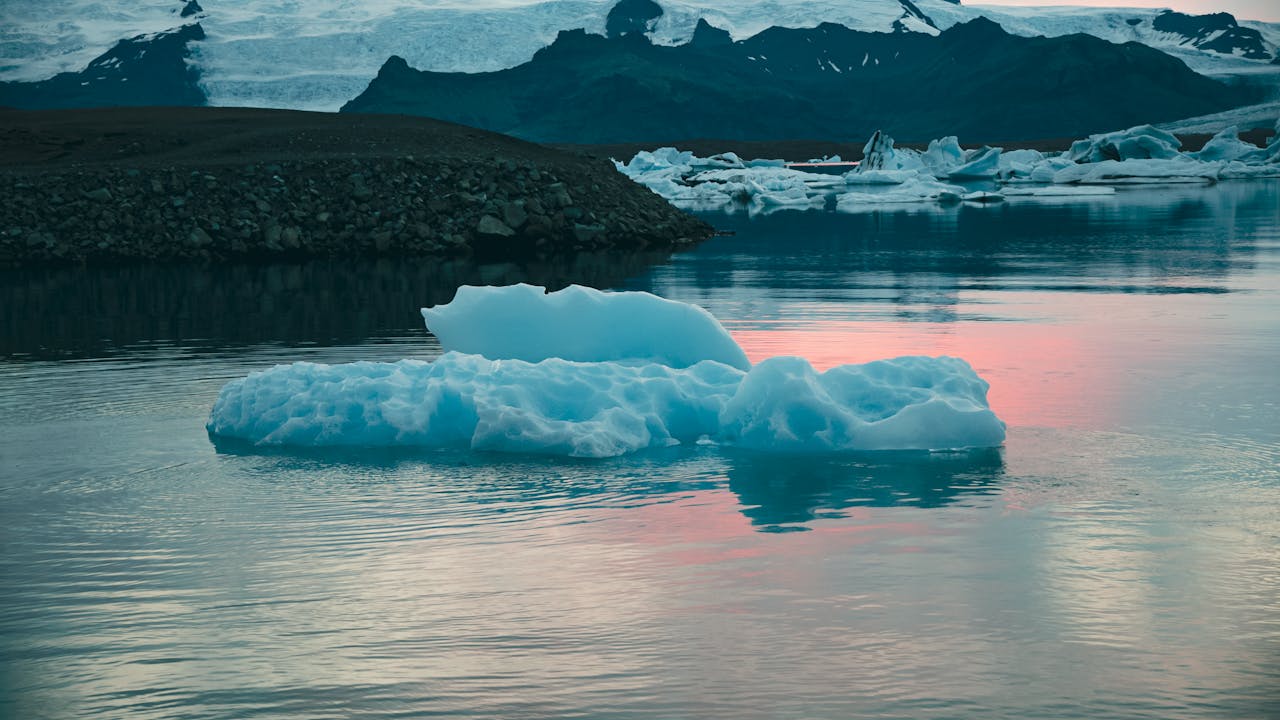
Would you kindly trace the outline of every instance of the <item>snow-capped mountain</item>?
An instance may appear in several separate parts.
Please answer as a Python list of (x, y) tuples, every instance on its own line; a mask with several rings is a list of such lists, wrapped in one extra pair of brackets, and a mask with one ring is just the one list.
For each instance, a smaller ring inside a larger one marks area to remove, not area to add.
[(1255, 99), (1253, 94), (1195, 73), (1174, 57), (1137, 43), (1115, 44), (1083, 34), (1052, 38), (1011, 36), (990, 19), (978, 18), (935, 34), (860, 32), (830, 22), (808, 29), (773, 28), (734, 43), (703, 22), (689, 43), (677, 46), (654, 45), (640, 32), (607, 37), (568, 30), (528, 62), (507, 70), (481, 74), (418, 72), (397, 56), (389, 60), (363, 93), (342, 108), (348, 112), (424, 115), (544, 142), (652, 142), (704, 137), (736, 139), (862, 138), (885, 126), (918, 142), (953, 132), (971, 140), (999, 141), (1078, 136), (1113, 128), (1226, 110)]
[[(205, 0), (201, 23), (208, 37), (189, 46), (210, 104), (333, 110), (360, 93), (390, 55), (400, 56), (415, 68), (437, 71), (494, 71), (524, 63), (565, 29), (577, 28), (602, 35), (618, 0), (419, 0), (272, 2), (265, 0)], [(802, 28), (829, 21), (860, 31), (936, 33), (980, 16), (992, 19), (1013, 34), (1056, 36), (1082, 32), (1115, 42), (1135, 40), (1174, 54), (1200, 73), (1276, 72), (1278, 66), (1269, 64), (1280, 41), (1280, 24), (1238, 21), (1225, 14), (1194, 17), (1148, 9), (970, 7), (945, 0), (671, 0), (627, 0), (640, 9), (642, 25), (656, 44), (676, 45), (688, 42), (702, 18), (741, 41), (771, 26)], [(181, 0), (46, 0), (6, 3), (0, 27), (0, 81), (47, 79), (58, 72), (79, 71), (120, 39), (171, 29), (191, 19), (180, 17), (186, 6)], [(652, 15), (654, 2), (662, 14)]]
[[(200, 73), (189, 63), (190, 45), (207, 37), (198, 21), (168, 31), (145, 34), (119, 41), (105, 53), (94, 59), (82, 71), (60, 73), (49, 79), (30, 82), (0, 82), (0, 106), (47, 109), (116, 106), (197, 106), (207, 104), (207, 98), (198, 83)], [(191, 11), (186, 16), (195, 18), (199, 11)], [(187, 7), (195, 5), (194, 0)]]

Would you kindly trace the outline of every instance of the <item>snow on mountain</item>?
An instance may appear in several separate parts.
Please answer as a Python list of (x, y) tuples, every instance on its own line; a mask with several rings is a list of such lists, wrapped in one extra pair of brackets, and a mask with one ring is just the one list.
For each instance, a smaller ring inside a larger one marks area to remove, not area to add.
[(180, 16), (186, 4), (180, 0), (132, 0), (128, 2), (113, 0), (44, 0), (39, 2), (3, 1), (3, 18), (0, 22), (0, 81), (35, 81), (48, 79), (59, 73), (82, 71), (93, 60), (124, 39), (171, 29), (196, 18)]
[[(333, 110), (360, 93), (390, 55), (399, 55), (415, 68), (439, 71), (491, 71), (518, 65), (555, 39), (560, 30), (578, 28), (601, 34), (616, 0), (415, 0), (276, 2), (265, 0), (207, 0), (201, 21), (209, 37), (191, 48), (211, 104)], [(1245, 48), (1225, 55), (1212, 49), (1250, 40), (1250, 30), (1266, 53), (1273, 57), (1280, 38), (1280, 25), (1239, 21), (1239, 31), (1224, 40), (1220, 31), (1194, 24), (1185, 34), (1157, 30), (1154, 23), (1163, 11), (1146, 9), (968, 7), (943, 0), (740, 0), (731, 4), (710, 0), (657, 0), (663, 11), (653, 24), (653, 41), (675, 45), (690, 40), (700, 18), (742, 40), (770, 26), (809, 27), (832, 21), (858, 30), (882, 32), (904, 31), (930, 33), (985, 15), (1017, 35), (1056, 35), (1084, 32), (1117, 42), (1136, 40), (1173, 53), (1201, 73), (1224, 74), (1280, 70), (1266, 61), (1245, 59)], [(46, 0), (5, 3), (5, 21), (0, 24), (0, 81), (44, 79), (59, 72), (79, 70), (121, 38), (169, 29), (192, 20), (180, 17), (183, 0)]]
[[(996, 21), (1012, 34), (1055, 36), (1084, 33), (1119, 43), (1135, 41), (1160, 49), (1181, 59), (1196, 71), (1204, 74), (1221, 75), (1255, 71), (1276, 55), (1280, 40), (1280, 24), (1238, 20), (1224, 13), (1206, 16), (1187, 16), (1162, 9), (1140, 8), (974, 6), (955, 6), (940, 0), (921, 0), (941, 28), (970, 19), (977, 13)], [(1258, 37), (1239, 39), (1234, 46), (1222, 42), (1226, 27), (1205, 32), (1205, 28), (1227, 20)]]

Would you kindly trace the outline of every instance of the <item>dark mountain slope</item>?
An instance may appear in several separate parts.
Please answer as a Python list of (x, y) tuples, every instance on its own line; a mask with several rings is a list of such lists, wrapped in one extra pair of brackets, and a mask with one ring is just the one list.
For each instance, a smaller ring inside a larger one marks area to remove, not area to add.
[(924, 139), (950, 134), (976, 139), (1015, 139), (1071, 136), (1218, 111), (1253, 100), (1249, 92), (1200, 76), (1176, 59), (1138, 43), (1115, 44), (1085, 35), (1028, 38), (1009, 35), (991, 21), (980, 19), (951, 28), (937, 37), (916, 33), (865, 33), (828, 23), (809, 29), (772, 28), (744, 41), (725, 43), (700, 41), (677, 47), (655, 46), (637, 33), (611, 39), (578, 31), (566, 31), (525, 65), (497, 72), (476, 74), (419, 72), (393, 56), (363, 94), (344, 106), (343, 112), (398, 113), (430, 116), (541, 141), (602, 143), (674, 138), (772, 139), (810, 137), (856, 140), (882, 127), (905, 139)]
[(1190, 15), (1168, 10), (1152, 19), (1152, 27), (1157, 31), (1179, 35), (1185, 38), (1181, 44), (1188, 45), (1204, 50), (1258, 60), (1265, 60), (1273, 58), (1258, 30), (1239, 26), (1235, 17), (1229, 13), (1221, 12), (1202, 15)]
[[(35, 82), (0, 82), (0, 105), (24, 109), (51, 109), (128, 106), (200, 106), (206, 104), (206, 94), (198, 87), (198, 72), (187, 63), (189, 42), (203, 40), (206, 34), (198, 22), (166, 32), (144, 35), (120, 41), (108, 51), (91, 62), (84, 71), (59, 74), (47, 80)], [(193, 2), (183, 9), (183, 16), (201, 12), (198, 5)]]

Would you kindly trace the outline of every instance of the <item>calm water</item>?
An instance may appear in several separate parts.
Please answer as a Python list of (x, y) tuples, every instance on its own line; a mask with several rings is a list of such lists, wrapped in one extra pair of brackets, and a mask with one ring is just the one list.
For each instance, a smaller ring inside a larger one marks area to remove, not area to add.
[[(0, 718), (177, 718), (516, 717), (668, 718), (1280, 718), (1280, 183), (1127, 192), (1112, 199), (836, 215), (790, 213), (712, 218), (735, 233), (674, 257), (591, 258), (533, 267), (346, 263), (274, 268), (62, 271), (0, 275)], [(280, 361), (427, 358), (440, 349), (422, 329), (416, 307), (447, 300), (458, 283), (526, 280), (643, 289), (704, 305), (723, 320), (753, 358), (798, 353), (823, 366), (906, 353), (960, 354), (992, 382), (992, 405), (1011, 425), (1004, 449), (963, 455), (779, 458), (708, 448), (680, 448), (601, 462), (470, 454), (255, 452), (212, 444), (202, 425), (223, 382)]]

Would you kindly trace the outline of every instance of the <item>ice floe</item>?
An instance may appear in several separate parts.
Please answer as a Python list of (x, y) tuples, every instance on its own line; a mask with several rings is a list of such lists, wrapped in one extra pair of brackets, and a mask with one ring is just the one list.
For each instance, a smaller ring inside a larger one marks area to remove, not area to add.
[(534, 285), (500, 288), (463, 288), (452, 303), (423, 312), (447, 352), (438, 359), (375, 363), (279, 365), (228, 383), (220, 392), (207, 425), (210, 435), (268, 446), (318, 447), (334, 446), (468, 449), (588, 457), (610, 457), (648, 448), (702, 442), (774, 452), (820, 452), (951, 449), (999, 446), (1006, 428), (987, 405), (987, 385), (963, 359), (906, 357), (817, 371), (802, 357), (774, 357), (751, 366), (718, 322), (703, 309), (641, 293), (606, 293), (576, 286), (549, 295)]
[(864, 146), (864, 160), (844, 175), (823, 174), (790, 168), (781, 160), (743, 160), (732, 152), (705, 158), (671, 148), (640, 152), (627, 163), (615, 162), (620, 171), (678, 205), (697, 210), (745, 208), (750, 212), (765, 212), (780, 208), (826, 208), (831, 200), (839, 212), (855, 212), (897, 204), (949, 202), (960, 199), (994, 201), (994, 195), (972, 195), (975, 191), (989, 193), (1013, 186), (1044, 186), (1045, 192), (1019, 192), (1011, 195), (1027, 198), (1094, 196), (1105, 193), (1049, 189), (1066, 186), (1208, 183), (1220, 180), (1280, 177), (1280, 124), (1277, 120), (1277, 132), (1264, 149), (1240, 140), (1235, 127), (1223, 130), (1197, 152), (1182, 152), (1180, 139), (1168, 132), (1148, 125), (1096, 135), (1077, 141), (1063, 153), (1046, 153), (1031, 149), (1004, 150), (996, 146), (964, 150), (954, 135), (931, 141), (924, 151), (897, 147), (891, 136), (877, 130)]

